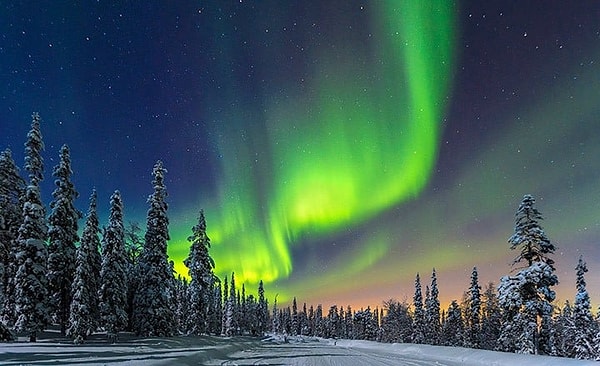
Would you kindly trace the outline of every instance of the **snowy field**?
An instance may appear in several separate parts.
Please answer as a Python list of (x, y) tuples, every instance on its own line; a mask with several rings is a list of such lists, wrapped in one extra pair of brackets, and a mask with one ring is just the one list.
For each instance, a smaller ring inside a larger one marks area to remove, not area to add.
[(595, 362), (540, 356), (531, 356), (458, 348), (405, 344), (385, 344), (367, 341), (329, 340), (310, 338), (291, 338), (286, 341), (280, 337), (273, 337), (261, 340), (250, 338), (184, 337), (138, 339), (124, 335), (116, 345), (107, 344), (104, 338), (94, 338), (84, 345), (77, 346), (50, 338), (41, 340), (37, 344), (21, 343), (0, 344), (0, 365), (218, 365), (408, 365), (415, 366), (424, 365), (473, 366), (484, 365), (599, 365)]

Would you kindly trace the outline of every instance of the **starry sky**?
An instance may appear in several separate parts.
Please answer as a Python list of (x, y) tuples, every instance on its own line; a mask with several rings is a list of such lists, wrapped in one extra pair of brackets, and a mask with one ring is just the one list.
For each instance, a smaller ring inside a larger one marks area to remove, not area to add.
[(47, 203), (54, 187), (50, 175), (62, 143), (70, 145), (79, 208), (85, 212), (92, 188), (98, 189), (101, 218), (106, 221), (110, 194), (117, 188), (123, 195), (126, 221), (137, 221), (144, 227), (153, 165), (160, 158), (168, 171), (170, 231), (169, 253), (180, 273), (187, 273), (182, 263), (190, 248), (187, 240), (200, 208), (204, 208), (218, 276), (234, 273), (251, 290), (263, 278), (268, 292), (285, 302), (296, 296), (301, 302), (375, 307), (388, 298), (412, 299), (414, 275), (419, 271), (425, 284), (436, 267), (442, 303), (461, 298), (468, 285), (472, 266), (478, 266), (481, 283), (494, 282), (511, 271), (512, 254), (506, 241), (514, 229), (514, 214), (524, 193), (535, 195), (546, 233), (558, 248), (556, 254), (559, 303), (574, 296), (574, 268), (580, 254), (589, 262), (588, 287), (594, 304), (600, 300), (600, 3), (593, 1), (375, 1), (96, 1), (12, 1), (0, 3), (0, 148), (10, 148), (17, 163), (22, 166), (25, 137), (34, 111), (40, 112), (45, 143), (46, 179), (41, 189)]

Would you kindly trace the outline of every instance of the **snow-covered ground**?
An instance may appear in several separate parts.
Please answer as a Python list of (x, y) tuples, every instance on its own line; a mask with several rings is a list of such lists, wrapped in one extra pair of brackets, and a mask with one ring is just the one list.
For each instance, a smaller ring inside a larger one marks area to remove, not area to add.
[(50, 364), (71, 365), (347, 365), (446, 365), (450, 366), (509, 365), (599, 365), (595, 362), (540, 356), (530, 356), (469, 349), (406, 344), (383, 344), (369, 341), (333, 340), (297, 337), (284, 339), (280, 337), (272, 337), (262, 340), (247, 338), (189, 337), (158, 338), (138, 339), (124, 335), (117, 345), (107, 344), (103, 338), (92, 339), (87, 344), (77, 346), (54, 339), (43, 339), (36, 344), (24, 343), (0, 344), (0, 365), (46, 365)]

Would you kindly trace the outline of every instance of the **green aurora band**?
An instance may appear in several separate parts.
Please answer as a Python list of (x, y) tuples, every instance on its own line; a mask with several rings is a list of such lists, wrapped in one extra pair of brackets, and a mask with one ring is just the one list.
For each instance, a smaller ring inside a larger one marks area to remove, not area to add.
[[(268, 283), (287, 278), (293, 270), (291, 251), (294, 245), (337, 232), (345, 227), (362, 223), (378, 214), (418, 195), (427, 184), (436, 162), (440, 133), (454, 64), (455, 18), (456, 10), (451, 1), (426, 1), (375, 2), (367, 26), (372, 36), (369, 46), (338, 38), (335, 49), (317, 47), (309, 50), (319, 62), (312, 65), (301, 88), (290, 87), (289, 97), (281, 98), (272, 90), (263, 90), (262, 126), (243, 126), (240, 121), (248, 118), (248, 113), (240, 107), (232, 109), (216, 133), (222, 173), (216, 197), (199, 197), (206, 210), (209, 233), (213, 245), (211, 251), (217, 265), (216, 272), (221, 277), (234, 272), (239, 283), (252, 284), (262, 280)], [(385, 256), (390, 246), (386, 235), (378, 235), (343, 257), (350, 270), (356, 271), (367, 268)], [(186, 256), (188, 246), (185, 242), (190, 227), (172, 227), (171, 258), (175, 259), (177, 272), (187, 273), (180, 260)]]

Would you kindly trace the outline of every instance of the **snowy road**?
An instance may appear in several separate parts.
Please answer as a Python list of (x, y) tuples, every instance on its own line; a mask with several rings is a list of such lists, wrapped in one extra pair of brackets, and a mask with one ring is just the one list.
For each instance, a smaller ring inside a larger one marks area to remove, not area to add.
[(212, 360), (207, 365), (304, 365), (323, 365), (340, 366), (363, 365), (384, 366), (393, 365), (402, 366), (459, 365), (458, 363), (442, 362), (435, 360), (417, 359), (379, 350), (365, 349), (319, 342), (310, 344), (295, 343), (291, 344), (266, 344), (254, 349), (240, 351), (228, 356), (226, 360)]
[(107, 344), (105, 337), (96, 336), (83, 345), (75, 345), (59, 337), (49, 337), (34, 344), (17, 342), (4, 344), (0, 343), (0, 365), (6, 366), (29, 365), (103, 365), (118, 366), (208, 365), (341, 365), (345, 366), (364, 365), (383, 366), (387, 365), (412, 366), (496, 366), (531, 365), (540, 366), (599, 365), (595, 362), (552, 357), (513, 354), (463, 348), (407, 344), (386, 344), (367, 341), (321, 339), (304, 337), (283, 338), (275, 336), (262, 340), (245, 337), (226, 338), (205, 336), (193, 337), (149, 338), (141, 339), (123, 334), (118, 344)]
[(296, 365), (307, 366), (320, 365), (345, 366), (364, 365), (385, 366), (389, 365), (406, 366), (484, 366), (542, 365), (546, 366), (555, 365), (595, 365), (595, 362), (543, 356), (522, 355), (461, 348), (439, 347), (424, 345), (400, 344), (387, 344), (365, 341), (313, 339), (295, 339), (287, 343), (267, 341), (248, 348), (231, 353), (224, 357), (211, 360), (206, 365)]

